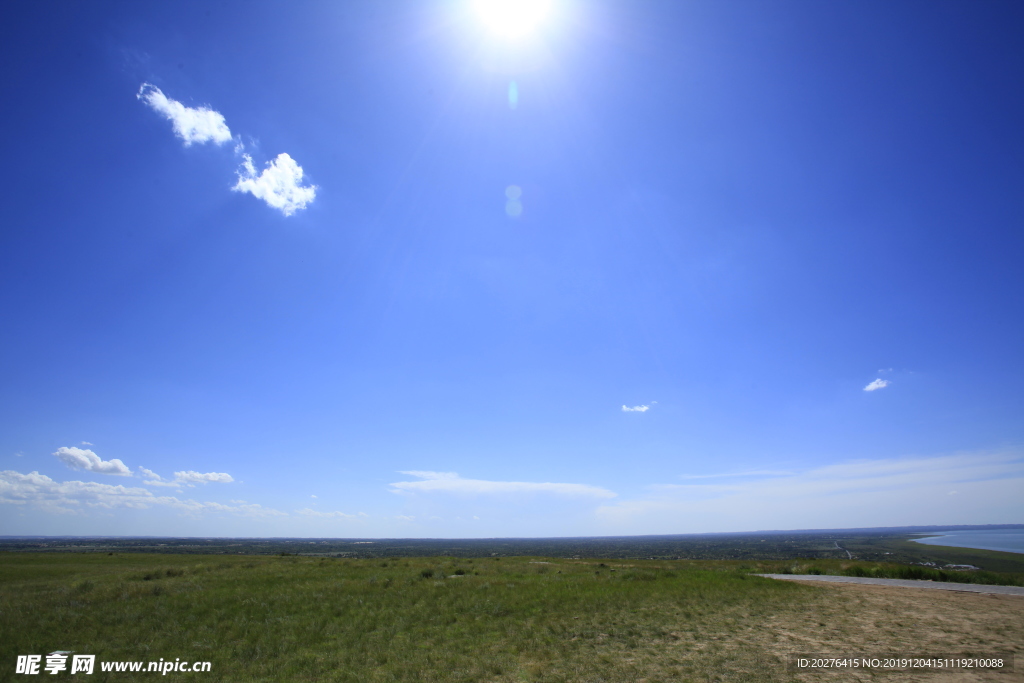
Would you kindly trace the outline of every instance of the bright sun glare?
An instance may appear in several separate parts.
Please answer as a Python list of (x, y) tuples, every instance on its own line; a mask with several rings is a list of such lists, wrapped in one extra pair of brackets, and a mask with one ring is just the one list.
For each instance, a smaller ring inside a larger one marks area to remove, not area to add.
[(517, 38), (524, 37), (538, 27), (550, 10), (551, 0), (474, 0), (474, 4), (478, 14), (483, 21), (492, 31), (508, 38)]

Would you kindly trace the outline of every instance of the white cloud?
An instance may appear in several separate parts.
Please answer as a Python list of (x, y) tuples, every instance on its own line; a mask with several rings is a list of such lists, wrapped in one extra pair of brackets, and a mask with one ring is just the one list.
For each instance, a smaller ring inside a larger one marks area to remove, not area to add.
[(306, 509), (297, 510), (296, 513), (306, 516), (324, 518), (332, 518), (355, 519), (361, 516), (366, 516), (365, 514), (361, 515), (344, 513), (339, 511), (329, 512), (322, 512), (310, 509), (311, 508), (304, 508)]
[(174, 473), (175, 481), (179, 483), (191, 484), (202, 483), (200, 484), (215, 483), (230, 483), (234, 481), (233, 477), (226, 473), (215, 473), (217, 472), (202, 473), (194, 471), (179, 471)]
[[(1024, 488), (1024, 461), (1019, 453), (982, 453), (920, 458), (852, 461), (815, 468), (801, 473), (763, 476), (754, 480), (715, 483), (652, 485), (649, 497), (607, 503), (598, 508), (598, 518), (623, 530), (647, 533), (680, 533), (771, 529), (838, 528), (927, 524), (1001, 523), (1024, 515), (1024, 501), (1018, 493)], [(937, 496), (945, 496), (950, 489), (959, 491), (956, 507), (937, 506)]]
[(243, 154), (243, 162), (238, 171), (239, 180), (232, 189), (236, 191), (247, 192), (264, 201), (270, 206), (279, 210), (286, 216), (292, 215), (295, 211), (303, 209), (315, 199), (317, 186), (301, 186), (304, 173), (302, 168), (286, 153), (280, 153), (258, 176), (251, 157), (247, 154)]
[(459, 475), (454, 472), (419, 471), (400, 471), (401, 474), (405, 474), (422, 479), (437, 480), (445, 479), (452, 480), (456, 480), (460, 479)]
[(454, 472), (410, 471), (400, 472), (422, 480), (390, 483), (394, 492), (447, 493), (470, 495), (499, 494), (546, 493), (567, 496), (587, 496), (603, 498), (611, 498), (617, 495), (609, 490), (589, 485), (565, 483), (510, 482), (464, 479)]
[(83, 512), (89, 509), (113, 509), (118, 508), (145, 509), (156, 506), (167, 506), (189, 514), (209, 512), (224, 512), (250, 517), (283, 516), (287, 513), (253, 504), (229, 505), (213, 502), (202, 502), (189, 499), (184, 500), (171, 496), (158, 496), (143, 488), (78, 481), (58, 482), (35, 471), (28, 474), (7, 470), (0, 472), (0, 504), (31, 506), (48, 512), (69, 513)]
[(731, 478), (761, 476), (776, 476), (794, 474), (790, 471), (770, 470), (759, 470), (753, 471), (726, 473), (694, 475), (679, 475), (679, 478), (688, 480), (697, 479), (710, 479)]
[(139, 476), (145, 479), (144, 484), (152, 486), (174, 487), (176, 488), (182, 485), (178, 482), (164, 480), (162, 477), (153, 471), (141, 466), (137, 468)]
[(153, 471), (145, 467), (139, 466), (137, 469), (139, 476), (146, 478), (152, 479), (158, 481), (162, 481), (162, 477)]
[(874, 380), (864, 387), (863, 390), (869, 392), (875, 391), (887, 387), (890, 383), (890, 381), (879, 378)]
[(73, 469), (79, 469), (99, 473), (122, 476), (128, 476), (132, 474), (129, 468), (119, 459), (112, 459), (108, 461), (104, 461), (91, 450), (74, 447), (61, 447), (52, 454)]
[(627, 405), (622, 405), (622, 412), (638, 412), (642, 413), (647, 411), (650, 409), (650, 405), (639, 405), (631, 407), (625, 406)]
[(159, 88), (144, 82), (136, 96), (146, 104), (172, 122), (175, 134), (183, 140), (186, 146), (196, 143), (212, 142), (222, 144), (230, 140), (232, 136), (223, 116), (218, 112), (205, 107), (191, 108), (165, 96)]
[(81, 444), (80, 445), (90, 446), (95, 445), (92, 443), (87, 441), (83, 441), (79, 443)]
[[(234, 146), (235, 154), (242, 156), (242, 163), (237, 172), (238, 182), (231, 188), (236, 191), (249, 193), (288, 216), (306, 207), (315, 200), (317, 187), (313, 185), (302, 185), (304, 171), (288, 153), (281, 153), (258, 174), (251, 156), (245, 152), (245, 145), (239, 139)], [(169, 98), (157, 87), (148, 83), (143, 83), (137, 95), (140, 100), (172, 122), (175, 134), (183, 140), (186, 146), (196, 143), (213, 142), (220, 145), (233, 138), (222, 114), (207, 107), (188, 107), (177, 101)]]
[(144, 467), (138, 467), (139, 475), (147, 480), (143, 483), (152, 486), (176, 487), (187, 486), (192, 486), (196, 484), (219, 483), (230, 483), (234, 481), (233, 477), (226, 473), (202, 473), (194, 471), (183, 471), (175, 472), (173, 481), (165, 479), (155, 472)]

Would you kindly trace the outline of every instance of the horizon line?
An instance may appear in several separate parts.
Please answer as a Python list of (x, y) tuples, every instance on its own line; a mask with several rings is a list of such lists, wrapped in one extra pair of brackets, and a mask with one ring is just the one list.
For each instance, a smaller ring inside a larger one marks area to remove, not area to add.
[(697, 532), (673, 534), (645, 534), (598, 536), (557, 536), (543, 537), (519, 536), (454, 538), (450, 537), (339, 537), (317, 536), (187, 536), (153, 535), (0, 535), (0, 541), (22, 539), (135, 539), (244, 540), (278, 540), (309, 539), (345, 541), (475, 541), (514, 540), (582, 540), (685, 537), (692, 536), (777, 534), (794, 533), (869, 532), (928, 530), (935, 531), (947, 530), (1024, 529), (1024, 523), (1005, 523), (1001, 524), (935, 525), (912, 525), (889, 527), (864, 527), (809, 529), (786, 529), (721, 532)]

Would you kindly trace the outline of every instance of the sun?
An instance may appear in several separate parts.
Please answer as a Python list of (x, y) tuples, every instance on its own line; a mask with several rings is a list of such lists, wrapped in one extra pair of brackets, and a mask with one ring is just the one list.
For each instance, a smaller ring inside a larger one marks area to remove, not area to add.
[(549, 13), (551, 5), (551, 0), (474, 0), (473, 4), (481, 20), (494, 32), (504, 37), (512, 39), (525, 37), (533, 32), (543, 21)]

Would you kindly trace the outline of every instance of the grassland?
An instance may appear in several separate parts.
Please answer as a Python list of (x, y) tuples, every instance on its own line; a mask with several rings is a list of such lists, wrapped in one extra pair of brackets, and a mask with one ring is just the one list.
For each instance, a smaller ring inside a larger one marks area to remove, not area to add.
[[(792, 681), (784, 666), (787, 654), (872, 648), (876, 652), (920, 650), (922, 646), (967, 654), (1019, 648), (1024, 641), (1024, 600), (1010, 596), (949, 595), (916, 599), (913, 590), (883, 594), (760, 579), (749, 573), (814, 568), (833, 574), (860, 564), (831, 560), (794, 562), (569, 560), (550, 557), (347, 559), (288, 556), (217, 556), (127, 553), (0, 553), (0, 675), (12, 677), (16, 655), (64, 650), (97, 655), (98, 661), (181, 659), (212, 661), (211, 673), (168, 675), (206, 681), (421, 681), (454, 682), (485, 681)], [(153, 674), (95, 673), (89, 680), (131, 681), (152, 678)]]

